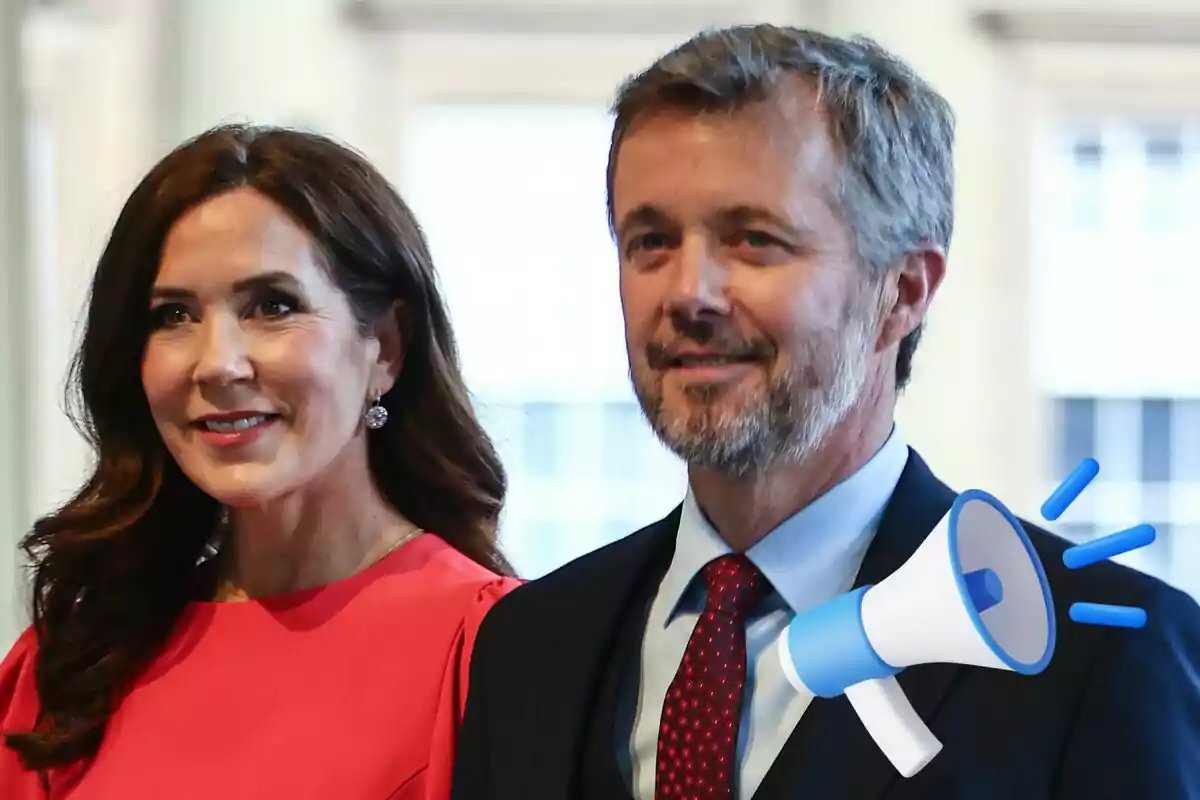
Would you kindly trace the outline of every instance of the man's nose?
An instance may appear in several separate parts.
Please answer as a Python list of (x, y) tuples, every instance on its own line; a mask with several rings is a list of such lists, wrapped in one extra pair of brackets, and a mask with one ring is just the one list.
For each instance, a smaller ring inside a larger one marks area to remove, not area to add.
[(215, 315), (204, 322), (199, 342), (194, 377), (197, 382), (221, 385), (247, 379), (253, 374), (247, 348), (246, 335), (238, 321), (226, 315)]
[(668, 314), (674, 318), (700, 319), (726, 315), (730, 312), (729, 283), (729, 271), (704, 237), (697, 236), (685, 241), (675, 258), (673, 280), (668, 300)]

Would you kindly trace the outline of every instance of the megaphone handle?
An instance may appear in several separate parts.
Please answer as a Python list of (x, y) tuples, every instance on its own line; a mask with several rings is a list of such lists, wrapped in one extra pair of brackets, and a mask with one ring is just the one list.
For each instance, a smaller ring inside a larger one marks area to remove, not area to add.
[(906, 779), (920, 772), (940, 751), (943, 746), (915, 711), (894, 676), (864, 681), (846, 688), (845, 694), (864, 726), (886, 757)]

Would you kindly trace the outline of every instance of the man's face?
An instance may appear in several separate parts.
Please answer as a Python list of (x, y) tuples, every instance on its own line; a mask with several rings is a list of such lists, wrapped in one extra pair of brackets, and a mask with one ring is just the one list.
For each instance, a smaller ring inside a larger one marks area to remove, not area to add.
[(612, 195), (621, 265), (620, 283), (630, 369), (635, 391), (650, 423), (664, 443), (691, 464), (740, 477), (771, 464), (800, 461), (810, 455), (859, 400), (869, 375), (882, 364), (879, 344), (880, 292), (855, 256), (851, 232), (834, 210), (840, 164), (812, 92), (797, 91), (732, 114), (662, 114), (638, 120), (620, 147), (614, 173)]

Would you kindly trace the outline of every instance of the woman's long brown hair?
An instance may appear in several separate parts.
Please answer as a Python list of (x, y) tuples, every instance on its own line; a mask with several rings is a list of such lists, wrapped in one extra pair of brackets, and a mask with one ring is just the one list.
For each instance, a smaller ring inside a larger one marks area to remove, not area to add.
[(46, 770), (93, 756), (122, 694), (163, 647), (187, 604), (210, 590), (198, 565), (217, 523), (218, 505), (187, 479), (166, 450), (153, 423), (139, 373), (149, 329), (149, 300), (166, 236), (180, 215), (212, 196), (243, 187), (257, 191), (289, 213), (317, 242), (335, 283), (345, 292), (364, 329), (398, 307), (406, 348), (402, 370), (392, 390), (382, 398), (390, 423), (369, 433), (369, 459), (374, 481), (390, 503), (416, 525), (437, 533), (465, 555), (500, 574), (513, 574), (495, 541), (507, 479), (495, 449), (475, 415), (461, 375), (455, 343), (424, 236), (409, 209), (388, 182), (360, 155), (322, 136), (287, 129), (224, 125), (183, 144), (152, 169), (126, 202), (96, 269), (88, 306), (86, 331), (71, 368), (69, 407), (74, 421), (97, 454), (95, 470), (76, 496), (61, 509), (39, 520), (23, 543), (34, 568), (32, 613), (37, 642), (35, 670), (40, 716), (34, 729), (5, 736), (27, 769)]

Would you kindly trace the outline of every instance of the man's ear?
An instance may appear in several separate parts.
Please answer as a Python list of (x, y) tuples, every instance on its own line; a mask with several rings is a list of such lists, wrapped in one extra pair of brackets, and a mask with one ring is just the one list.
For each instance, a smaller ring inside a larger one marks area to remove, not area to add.
[(402, 368), (407, 340), (407, 314), (403, 304), (397, 302), (388, 312), (384, 313), (374, 325), (371, 334), (378, 344), (378, 351), (372, 369), (372, 384), (379, 395), (386, 394), (397, 380)]
[(946, 268), (946, 256), (942, 249), (928, 244), (923, 249), (907, 253), (900, 263), (886, 274), (881, 299), (881, 323), (877, 350), (886, 350), (897, 344), (907, 335), (918, 328), (924, 320), (933, 299), (945, 276)]

